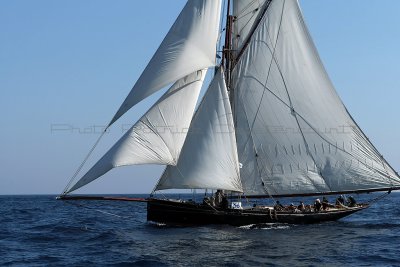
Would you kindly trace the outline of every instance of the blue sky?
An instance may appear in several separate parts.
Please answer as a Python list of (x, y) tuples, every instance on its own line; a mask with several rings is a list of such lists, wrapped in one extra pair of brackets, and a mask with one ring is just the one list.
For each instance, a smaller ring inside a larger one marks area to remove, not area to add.
[[(67, 1), (37, 0), (0, 1), (0, 109), (1, 113), (0, 150), (0, 194), (29, 194), (60, 193), (73, 173), (97, 138), (100, 127), (110, 120), (126, 96), (184, 4), (183, 0), (126, 1), (74, 0)], [(327, 70), (341, 98), (353, 116), (367, 135), (396, 170), (400, 170), (399, 112), (398, 107), (400, 96), (400, 1), (394, 0), (317, 0), (300, 0), (305, 19)], [(116, 169), (84, 189), (79, 193), (147, 193), (151, 191), (163, 168), (155, 166), (136, 166)], [(160, 94), (156, 94), (130, 111), (111, 128), (89, 162), (88, 167), (132, 124)]]

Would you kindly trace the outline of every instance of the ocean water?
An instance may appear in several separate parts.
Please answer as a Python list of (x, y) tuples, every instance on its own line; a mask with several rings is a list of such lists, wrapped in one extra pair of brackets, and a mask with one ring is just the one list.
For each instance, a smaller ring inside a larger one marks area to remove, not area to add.
[[(235, 227), (229, 226), (171, 227), (146, 222), (146, 203), (120, 202), (78, 201), (72, 202), (56, 201), (54, 196), (0, 196), (0, 266), (339, 266), (400, 266), (400, 193), (392, 193), (386, 198), (366, 210), (336, 222), (308, 225), (273, 224), (254, 226)], [(373, 198), (379, 194), (356, 197), (359, 200)]]

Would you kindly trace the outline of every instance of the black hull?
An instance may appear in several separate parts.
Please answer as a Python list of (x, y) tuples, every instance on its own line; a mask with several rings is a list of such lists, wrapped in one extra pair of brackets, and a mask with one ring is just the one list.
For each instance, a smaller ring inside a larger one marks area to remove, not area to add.
[(278, 212), (268, 212), (268, 210), (254, 209), (245, 209), (241, 210), (235, 209), (216, 209), (210, 206), (187, 202), (182, 202), (170, 200), (148, 199), (147, 206), (147, 220), (152, 222), (163, 223), (171, 225), (196, 225), (219, 224), (226, 224), (235, 226), (239, 226), (255, 224), (272, 223), (307, 224), (317, 223), (329, 221), (334, 221), (352, 214), (368, 207), (367, 203), (356, 207), (337, 210), (337, 209), (325, 211), (304, 213)]

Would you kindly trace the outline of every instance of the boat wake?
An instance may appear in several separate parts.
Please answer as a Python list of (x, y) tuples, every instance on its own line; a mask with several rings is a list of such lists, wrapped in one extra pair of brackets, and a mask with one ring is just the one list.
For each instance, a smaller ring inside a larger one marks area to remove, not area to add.
[(263, 223), (261, 224), (251, 224), (238, 227), (241, 229), (256, 229), (269, 230), (284, 229), (288, 229), (292, 226), (288, 224), (278, 223)]

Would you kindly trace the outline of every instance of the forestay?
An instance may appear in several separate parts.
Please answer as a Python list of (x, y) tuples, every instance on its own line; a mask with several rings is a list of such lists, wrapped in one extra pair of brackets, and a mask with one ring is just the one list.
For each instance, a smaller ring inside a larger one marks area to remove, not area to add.
[(239, 173), (239, 166), (232, 114), (226, 86), (221, 67), (212, 81), (193, 119), (186, 139), (176, 166), (167, 166), (167, 167), (154, 190), (171, 189), (221, 189), (241, 192), (242, 188)]
[(249, 45), (237, 64), (233, 74), (235, 93), (235, 117), (239, 159), (243, 166), (241, 170), (242, 184), (247, 195), (283, 195), (381, 188), (400, 186), (400, 178), (387, 163), (366, 137), (348, 113), (336, 92), (322, 64), (309, 34), (296, 0), (272, 1), (260, 24), (252, 37)]
[(133, 125), (113, 147), (67, 192), (73, 191), (87, 184), (101, 176), (113, 168), (121, 166), (139, 164), (157, 164), (174, 165), (176, 164), (190, 124), (195, 108), (201, 87), (206, 73), (205, 69), (193, 73), (178, 81), (161, 97), (137, 123)]
[(148, 96), (162, 88), (195, 71), (215, 65), (216, 48), (220, 19), (220, 13), (221, 5), (220, 0), (189, 0), (183, 9), (156, 52), (117, 112), (110, 123), (109, 126), (133, 106)]

